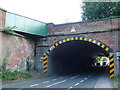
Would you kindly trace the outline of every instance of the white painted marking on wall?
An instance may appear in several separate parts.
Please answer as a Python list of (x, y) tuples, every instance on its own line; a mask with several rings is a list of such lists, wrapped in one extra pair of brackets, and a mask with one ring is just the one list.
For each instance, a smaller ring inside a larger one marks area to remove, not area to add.
[(62, 80), (64, 81), (57, 82), (53, 84), (46, 86), (49, 87), (62, 83), (66, 81), (67, 80)]
[(76, 83), (75, 86), (78, 86), (79, 84), (80, 83)]
[(80, 81), (83, 82), (84, 82), (84, 80)]
[(31, 85), (30, 87), (34, 87), (40, 84), (33, 84), (35, 85)]
[(44, 83), (48, 83), (50, 81), (44, 81), (46, 82), (42, 82)]

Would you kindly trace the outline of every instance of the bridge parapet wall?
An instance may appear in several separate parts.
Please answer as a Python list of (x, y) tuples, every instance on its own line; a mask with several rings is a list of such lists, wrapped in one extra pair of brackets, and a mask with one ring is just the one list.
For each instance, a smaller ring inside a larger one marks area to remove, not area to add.
[[(109, 46), (115, 51), (120, 51), (120, 43), (118, 39), (119, 37), (120, 39), (119, 33), (120, 35), (120, 19), (119, 17), (117, 18), (110, 18), (101, 20), (91, 21), (86, 21), (71, 23), (62, 24), (56, 25), (52, 23), (48, 24), (48, 35), (47, 40), (49, 44), (52, 44), (57, 41), (66, 36), (73, 35), (83, 35), (94, 38), (103, 42), (104, 43), (105, 43)], [(76, 32), (71, 32), (72, 29), (76, 30), (74, 31)]]

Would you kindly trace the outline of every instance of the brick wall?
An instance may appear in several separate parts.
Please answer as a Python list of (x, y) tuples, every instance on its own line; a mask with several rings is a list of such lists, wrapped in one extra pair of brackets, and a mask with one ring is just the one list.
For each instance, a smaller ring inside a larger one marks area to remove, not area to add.
[(0, 28), (4, 26), (5, 24), (5, 11), (4, 10), (0, 10)]
[(13, 35), (8, 34), (4, 33), (1, 31), (3, 27), (4, 29), (5, 23), (5, 10), (2, 10), (0, 9), (0, 61), (3, 61), (1, 62), (0, 63), (1, 66), (5, 58), (7, 59), (8, 63), (8, 64), (6, 68), (7, 69), (13, 71), (17, 70), (18, 71), (25, 71), (26, 69), (26, 60), (30, 59), (29, 60), (29, 61), (32, 65), (33, 67), (34, 61), (34, 41), (24, 37)]
[[(48, 43), (51, 44), (52, 44), (56, 41), (62, 39), (64, 37), (71, 35), (85, 35), (85, 36), (94, 38), (101, 41), (106, 44), (115, 51), (120, 51), (120, 43), (118, 39), (119, 39), (118, 36), (120, 37), (118, 34), (119, 32), (120, 34), (120, 30), (118, 30), (118, 26), (120, 29), (120, 18), (110, 18), (101, 20), (93, 21), (84, 21), (80, 22), (72, 23), (63, 24), (55, 25), (52, 23), (48, 24), (49, 28), (48, 27), (49, 31), (48, 29), (49, 32), (48, 33), (50, 37), (46, 38), (48, 39)], [(77, 31), (75, 32), (71, 32), (71, 29), (73, 28), (74, 26), (74, 29)]]
[(1, 39), (2, 43), (2, 60), (6, 58), (8, 60), (8, 64), (6, 68), (7, 69), (13, 71), (17, 70), (20, 71), (25, 71), (26, 69), (26, 63), (29, 57), (29, 61), (32, 65), (33, 67), (34, 59), (34, 43), (33, 41), (26, 38), (21, 37), (13, 35), (11, 35), (0, 32), (0, 35), (2, 35), (2, 41)]

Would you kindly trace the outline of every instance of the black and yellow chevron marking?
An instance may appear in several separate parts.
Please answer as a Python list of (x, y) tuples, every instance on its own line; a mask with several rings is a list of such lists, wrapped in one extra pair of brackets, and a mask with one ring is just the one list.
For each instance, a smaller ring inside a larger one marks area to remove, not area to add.
[[(51, 46), (47, 52), (46, 52), (44, 57), (42, 58), (43, 62), (43, 72), (47, 72), (48, 70), (48, 56), (49, 56), (51, 51), (60, 45), (66, 42), (77, 40), (78, 42), (78, 40), (81, 41), (89, 42), (97, 45), (102, 48), (107, 52), (108, 52), (108, 53), (112, 51), (108, 46), (101, 42), (95, 39), (83, 36), (79, 35), (81, 36), (73, 36), (67, 37), (61, 40), (56, 42), (55, 44)], [(114, 77), (114, 60), (113, 55), (109, 55), (110, 63), (110, 69), (109, 74), (110, 72), (110, 78)]]
[(110, 78), (113, 78), (114, 76), (114, 59), (113, 54), (110, 54), (109, 56), (110, 64), (109, 68)]
[[(47, 60), (48, 56), (47, 55), (43, 57), (43, 73), (46, 73), (48, 70), (48, 58)], [(47, 52), (46, 51), (46, 53), (47, 53)]]

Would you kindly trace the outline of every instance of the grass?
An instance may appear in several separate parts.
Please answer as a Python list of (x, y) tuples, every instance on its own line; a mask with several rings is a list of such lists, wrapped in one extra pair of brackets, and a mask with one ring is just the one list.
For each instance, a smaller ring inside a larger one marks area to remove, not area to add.
[(1, 75), (3, 82), (6, 81), (11, 81), (21, 79), (26, 79), (31, 77), (31, 73), (29, 72), (19, 72), (17, 71), (13, 72), (6, 70), (4, 71), (3, 71)]

